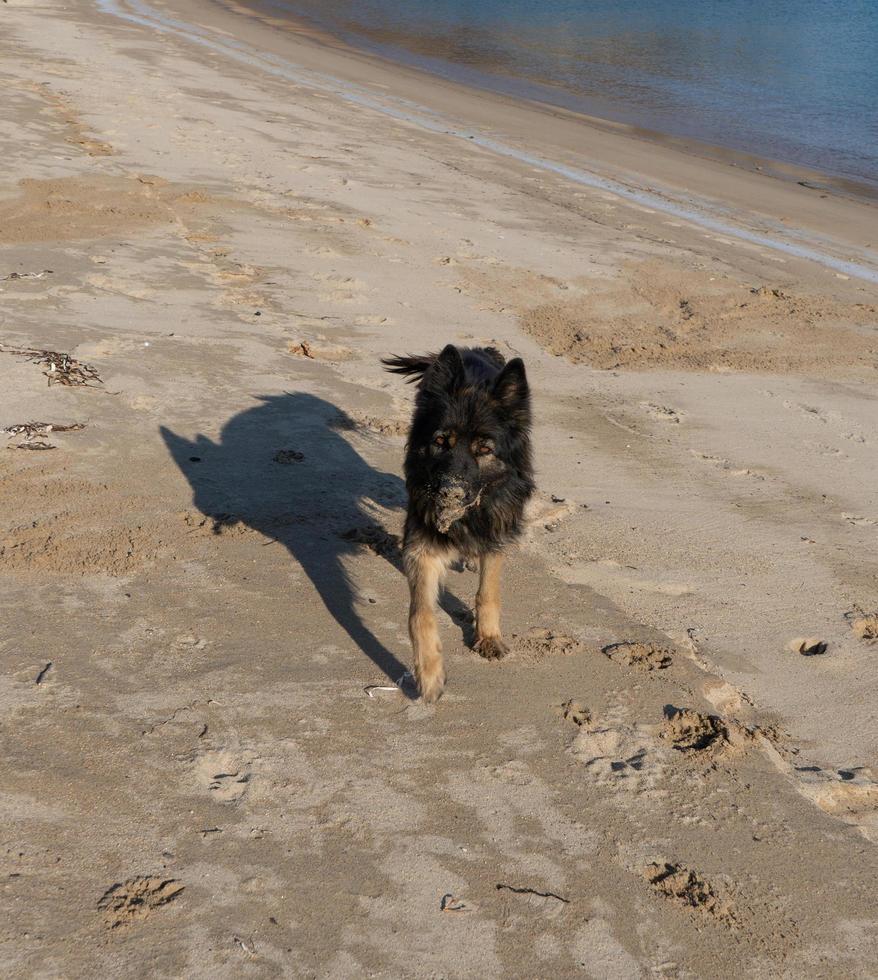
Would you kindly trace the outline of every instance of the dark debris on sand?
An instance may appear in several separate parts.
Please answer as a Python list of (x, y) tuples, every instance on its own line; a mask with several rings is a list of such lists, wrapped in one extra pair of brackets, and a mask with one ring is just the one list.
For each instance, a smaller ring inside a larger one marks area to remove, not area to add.
[(96, 387), (104, 384), (96, 368), (88, 364), (82, 363), (68, 354), (56, 351), (24, 348), (12, 348), (0, 345), (0, 352), (23, 358), (31, 362), (46, 366), (43, 374), (47, 377), (49, 386), (56, 384), (71, 387), (75, 386)]
[(20, 423), (7, 427), (1, 431), (5, 432), (10, 438), (15, 436), (23, 437), (23, 441), (7, 447), (11, 449), (34, 450), (38, 451), (55, 449), (57, 447), (48, 441), (50, 433), (79, 431), (85, 428), (85, 423), (72, 423), (68, 424), (32, 421), (24, 423)]

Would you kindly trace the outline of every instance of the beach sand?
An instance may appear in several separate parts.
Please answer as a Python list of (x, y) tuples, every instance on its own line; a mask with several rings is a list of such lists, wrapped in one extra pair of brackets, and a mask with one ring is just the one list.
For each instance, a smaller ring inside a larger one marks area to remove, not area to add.
[[(560, 114), (465, 90), (219, 6), (9, 0), (3, 6), (0, 219), (0, 428), (40, 421), (72, 431), (8, 431), (0, 462), (2, 900), (0, 952), (4, 976), (362, 977), (871, 977), (878, 957), (878, 804), (876, 482), (878, 327), (874, 204)], [(407, 593), (397, 554), (405, 496), (400, 467), (412, 390), (380, 369), (379, 356), (450, 343), (492, 345), (525, 359), (534, 392), (538, 492), (529, 533), (507, 563), (504, 620), (513, 655), (501, 663), (482, 662), (468, 647), (475, 576), (463, 567), (450, 575), (440, 623), (450, 680), (445, 698), (430, 708), (393, 688), (408, 666)], [(591, 186), (542, 162), (614, 182)], [(821, 253), (829, 265), (796, 256), (800, 246)]]

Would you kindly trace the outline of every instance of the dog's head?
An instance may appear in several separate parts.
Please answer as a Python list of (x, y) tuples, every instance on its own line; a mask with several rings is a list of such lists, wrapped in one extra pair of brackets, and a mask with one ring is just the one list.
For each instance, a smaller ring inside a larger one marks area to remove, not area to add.
[(425, 491), (425, 508), (440, 531), (446, 533), (451, 525), (506, 482), (529, 472), (529, 445), (530, 407), (529, 389), (523, 363), (518, 357), (506, 364), (499, 372), (479, 370), (479, 364), (466, 364), (457, 347), (447, 345), (426, 372), (420, 385), (415, 416), (409, 440), (409, 456), (417, 471), (417, 482)]

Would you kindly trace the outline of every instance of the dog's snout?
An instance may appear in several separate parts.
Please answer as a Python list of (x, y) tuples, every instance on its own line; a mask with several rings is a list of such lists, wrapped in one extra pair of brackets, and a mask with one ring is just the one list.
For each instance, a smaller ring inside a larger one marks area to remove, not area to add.
[(467, 507), (471, 505), (478, 495), (477, 486), (461, 474), (452, 472), (447, 474), (440, 480), (437, 497), (441, 501), (453, 501), (460, 506)]

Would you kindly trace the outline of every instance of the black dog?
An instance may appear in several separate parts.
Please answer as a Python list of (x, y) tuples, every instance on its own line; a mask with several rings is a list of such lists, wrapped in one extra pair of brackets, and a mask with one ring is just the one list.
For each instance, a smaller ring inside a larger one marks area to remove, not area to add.
[(435, 615), (438, 592), (449, 562), (458, 555), (480, 559), (480, 577), (476, 603), (476, 648), (482, 657), (496, 660), (507, 653), (500, 631), (500, 575), (503, 547), (520, 534), (524, 507), (534, 488), (530, 444), (530, 396), (524, 365), (518, 357), (508, 363), (495, 348), (459, 349), (449, 344), (439, 354), (384, 358), (387, 369), (419, 382), (405, 460), (405, 474), (409, 499), (402, 554), (411, 594), (409, 629), (414, 655), (414, 670), (421, 696), (432, 703), (442, 695), (445, 675)]

